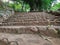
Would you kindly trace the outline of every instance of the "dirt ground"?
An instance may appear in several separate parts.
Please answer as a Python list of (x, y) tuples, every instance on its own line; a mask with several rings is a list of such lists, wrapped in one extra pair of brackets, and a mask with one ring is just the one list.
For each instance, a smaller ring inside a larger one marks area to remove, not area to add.
[(4, 33), (0, 33), (0, 40), (4, 38), (7, 38), (9, 42), (13, 41), (17, 41), (18, 43), (18, 45), (60, 45), (60, 38), (47, 37), (44, 36), (44, 38), (48, 38), (48, 40), (46, 40), (40, 37), (39, 35), (35, 34), (12, 34)]

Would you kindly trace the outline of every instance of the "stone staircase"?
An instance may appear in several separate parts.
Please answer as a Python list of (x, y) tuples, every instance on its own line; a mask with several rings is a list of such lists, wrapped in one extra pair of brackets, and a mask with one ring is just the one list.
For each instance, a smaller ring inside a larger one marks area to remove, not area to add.
[[(55, 16), (42, 12), (36, 12), (38, 13), (34, 12), (36, 13), (32, 12), (28, 12), (30, 13), (17, 13), (14, 15), (13, 15), (3, 22), (2, 23), (1, 25), (0, 23), (0, 32), (7, 33), (21, 34), (37, 34), (39, 30), (39, 32), (45, 32), (46, 34), (47, 26), (49, 25), (48, 20), (49, 19), (51, 23), (51, 25), (57, 26), (60, 25), (60, 23), (59, 25), (60, 21), (57, 21), (55, 24), (54, 18), (55, 20)], [(55, 28), (57, 28), (56, 26)], [(48, 33), (47, 32), (47, 34), (48, 34)]]
[(56, 18), (52, 15), (45, 13), (43, 15), (42, 11), (40, 14), (40, 12), (34, 13), (35, 12), (31, 13), (19, 13), (10, 17), (9, 19), (5, 20), (2, 24), (2, 25), (9, 26), (19, 26), (24, 25), (22, 26), (26, 25), (24, 26), (33, 25), (41, 25), (39, 26), (44, 25), (42, 26), (48, 25), (48, 18), (50, 20), (51, 24), (55, 25), (59, 25), (60, 21), (57, 21), (55, 24), (54, 18)]
[[(60, 29), (60, 25), (59, 27), (60, 23), (59, 19), (55, 24), (54, 18), (55, 20), (55, 16), (45, 13), (41, 12), (36, 12), (38, 13), (34, 12), (36, 13), (32, 12), (28, 12), (30, 13), (17, 13), (14, 15), (13, 15), (6, 20), (1, 23), (0, 26), (0, 41), (2, 39), (6, 39), (4, 38), (8, 39), (8, 40), (7, 44), (12, 45), (12, 44), (15, 45), (59, 45), (60, 43), (59, 44), (60, 40), (59, 42), (60, 39), (55, 39), (54, 37), (58, 37), (60, 35), (56, 35), (58, 34), (53, 31), (55, 30), (51, 30), (56, 28), (57, 30), (57, 28)], [(47, 19), (49, 19), (52, 26), (52, 24), (55, 25), (50, 27), (53, 28), (48, 30), (48, 27), (49, 23)], [(51, 39), (49, 38), (48, 40), (48, 37), (51, 37)], [(55, 41), (57, 40), (58, 42)], [(6, 40), (5, 41), (6, 43)], [(51, 41), (51, 42), (50, 43), (50, 41)], [(1, 44), (1, 43), (0, 42), (0, 44)], [(2, 42), (2, 44), (3, 44), (3, 43)]]

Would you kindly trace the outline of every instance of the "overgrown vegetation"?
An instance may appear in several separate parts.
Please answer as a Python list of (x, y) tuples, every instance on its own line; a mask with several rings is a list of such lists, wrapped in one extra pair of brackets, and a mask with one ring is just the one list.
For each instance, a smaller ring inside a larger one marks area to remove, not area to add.
[(25, 2), (29, 4), (31, 8), (31, 11), (40, 11), (44, 9), (45, 10), (50, 9), (51, 5), (53, 1), (54, 0), (28, 0), (30, 1), (26, 0), (22, 0)]
[(26, 0), (14, 0), (13, 3), (9, 3), (9, 2), (4, 4), (7, 4), (5, 5), (9, 4), (7, 5), (12, 8), (16, 11), (21, 11), (25, 12), (34, 11), (39, 11), (46, 10), (50, 9), (51, 5), (53, 1), (54, 0), (28, 0), (30, 1)]
[(5, 6), (1, 6), (4, 5), (14, 9), (14, 11), (25, 12), (33, 11), (37, 11), (50, 10), (55, 11), (59, 9), (60, 9), (60, 3), (58, 3), (53, 6), (51, 6), (54, 0), (28, 0), (30, 1), (26, 0), (12, 0), (13, 3), (8, 3), (10, 2), (2, 3), (0, 0), (0, 9), (3, 9), (1, 8)]

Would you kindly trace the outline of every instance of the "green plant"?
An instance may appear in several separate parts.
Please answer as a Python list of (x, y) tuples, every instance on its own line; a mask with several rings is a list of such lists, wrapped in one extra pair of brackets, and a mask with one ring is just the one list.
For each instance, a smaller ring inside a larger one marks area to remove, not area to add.
[(57, 4), (53, 5), (55, 6), (52, 6), (50, 10), (54, 11), (58, 11), (56, 10), (60, 9), (60, 3)]
[(30, 11), (30, 7), (29, 4), (23, 3), (23, 4), (20, 2), (16, 2), (12, 4), (7, 5), (12, 8), (16, 11), (23, 12), (29, 12)]
[(42, 8), (46, 10), (49, 9), (50, 9), (51, 5), (53, 1), (54, 0), (42, 0)]
[(16, 9), (13, 10), (17, 11), (21, 11), (22, 9), (22, 4), (20, 3), (18, 4), (14, 4), (14, 8)]
[(30, 7), (29, 4), (24, 4), (23, 9), (23, 11), (28, 12), (30, 11)]

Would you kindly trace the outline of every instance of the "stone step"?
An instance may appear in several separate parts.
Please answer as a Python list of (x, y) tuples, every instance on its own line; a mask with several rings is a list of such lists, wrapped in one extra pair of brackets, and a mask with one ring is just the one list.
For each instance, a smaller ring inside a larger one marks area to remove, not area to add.
[(2, 25), (9, 26), (17, 26), (26, 25), (24, 26), (29, 25), (47, 25), (45, 21), (45, 23), (38, 22), (34, 22), (30, 21), (31, 22), (12, 22), (4, 23), (0, 24), (2, 27)]
[(3, 33), (7, 33), (18, 34), (34, 34), (36, 33), (30, 30), (32, 29), (26, 28), (0, 28), (0, 34), (2, 32)]
[[(30, 28), (32, 27), (26, 26), (0, 26), (0, 32), (7, 33), (11, 33), (15, 34), (13, 33), (20, 34), (34, 34), (37, 33), (33, 31), (34, 29)], [(36, 28), (35, 30), (36, 30), (38, 29), (36, 27), (33, 28)]]
[[(46, 21), (21, 21), (19, 22), (4, 22), (1, 24), (0, 25), (2, 26), (6, 25), (4, 26), (17, 26), (26, 25), (24, 26), (29, 25), (29, 26), (32, 25), (39, 25), (37, 26), (41, 25), (39, 26), (43, 25), (46, 26), (50, 24)], [(51, 26), (52, 25), (59, 26), (60, 25), (60, 21), (55, 21), (57, 22), (53, 21), (50, 21)]]
[(48, 26), (0, 26), (0, 33), (6, 33), (19, 34), (36, 34), (40, 35), (51, 36), (55, 37), (58, 36), (57, 33), (52, 29), (58, 28), (59, 30), (60, 28), (60, 26), (54, 26), (50, 28), (53, 28), (48, 30), (47, 27)]

